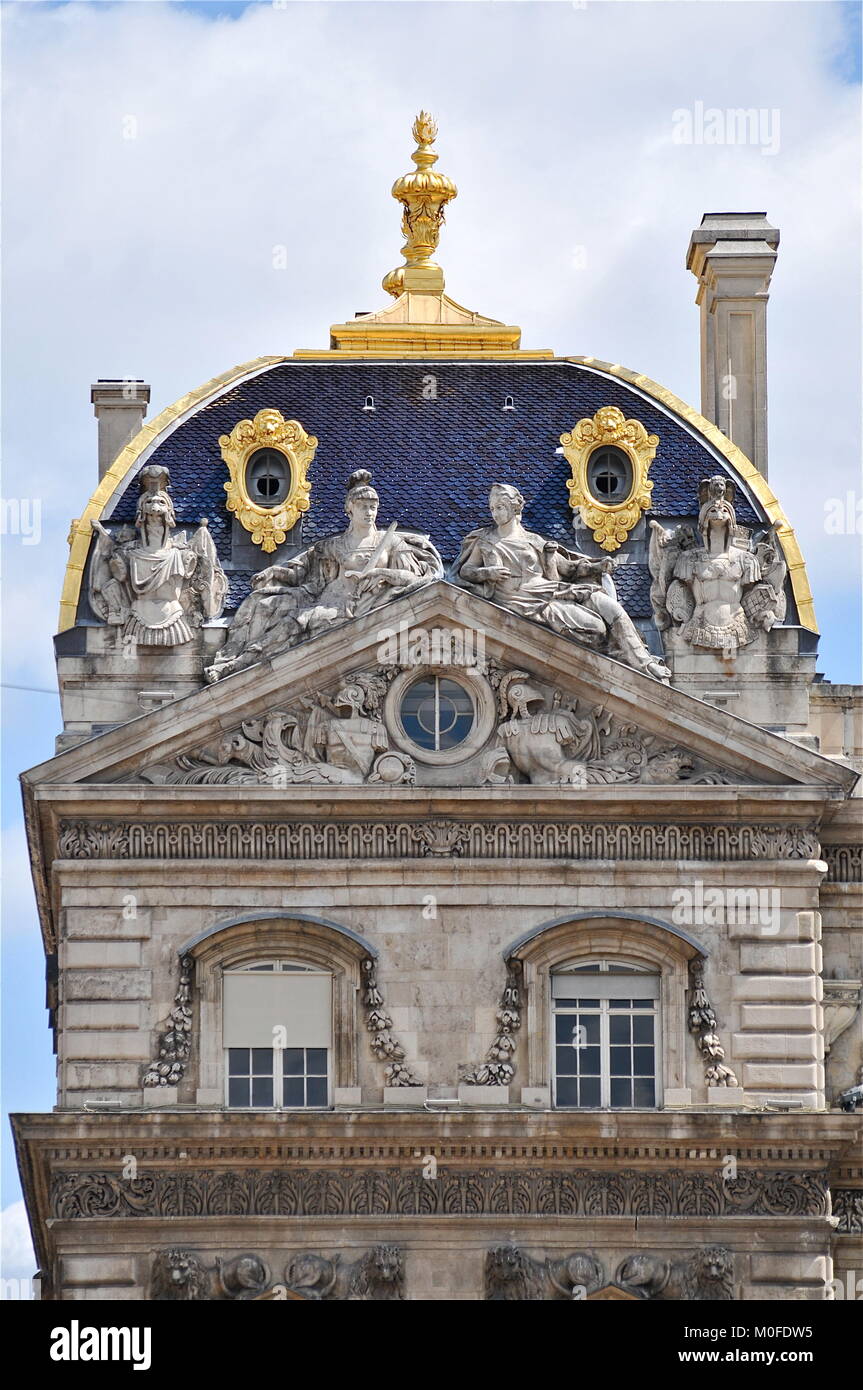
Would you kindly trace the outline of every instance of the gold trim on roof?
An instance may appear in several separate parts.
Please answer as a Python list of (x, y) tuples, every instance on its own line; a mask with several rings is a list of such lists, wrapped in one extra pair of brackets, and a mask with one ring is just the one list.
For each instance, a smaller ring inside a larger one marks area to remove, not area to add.
[(396, 299), (407, 289), (424, 289), (426, 293), (442, 293), (444, 286), (443, 271), (430, 259), (438, 245), (441, 228), (445, 220), (445, 205), (457, 196), (457, 187), (447, 176), (435, 171), (433, 167), (439, 157), (431, 148), (437, 136), (437, 127), (433, 117), (421, 110), (412, 127), (416, 148), (411, 157), (417, 169), (395, 180), (391, 195), (404, 206), (401, 226), (405, 241), (402, 250), (404, 264), (386, 275), (382, 282), (383, 288)]
[[(276, 408), (263, 408), (251, 419), (243, 419), (234, 426), (229, 435), (222, 435), (219, 440), (221, 454), (231, 476), (223, 485), (227, 495), (226, 506), (265, 553), (272, 553), (285, 539), (287, 533), (310, 506), (310, 485), (307, 474), (318, 444), (317, 437), (308, 435), (298, 420), (285, 420)], [(254, 502), (247, 489), (246, 472), (250, 457), (260, 448), (272, 448), (282, 454), (290, 465), (291, 483), (286, 499), (271, 508)]]
[[(570, 505), (574, 511), (578, 508), (582, 521), (593, 530), (594, 540), (606, 551), (618, 550), (649, 506), (653, 483), (647, 476), (659, 444), (659, 436), (648, 433), (643, 424), (634, 418), (626, 419), (622, 411), (614, 406), (603, 406), (592, 417), (580, 419), (572, 431), (559, 435), (564, 454), (571, 467), (571, 477), (567, 482)], [(588, 472), (590, 458), (598, 448), (611, 445), (622, 450), (629, 459), (632, 469), (632, 483), (627, 497), (616, 503), (604, 503), (594, 495), (589, 485)]]

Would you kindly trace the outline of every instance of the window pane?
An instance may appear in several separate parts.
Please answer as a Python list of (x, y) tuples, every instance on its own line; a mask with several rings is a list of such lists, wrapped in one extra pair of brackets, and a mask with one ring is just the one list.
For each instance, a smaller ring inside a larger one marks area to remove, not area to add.
[(284, 1078), (283, 1087), (283, 1105), (287, 1107), (302, 1107), (305, 1102), (304, 1090), (305, 1086), (303, 1077), (292, 1077)]
[(298, 1048), (288, 1048), (283, 1051), (283, 1074), (286, 1076), (302, 1075), (304, 1071), (304, 1049)]
[(251, 1048), (252, 1056), (252, 1070), (254, 1075), (259, 1076), (272, 1075), (273, 1067), (273, 1050), (269, 1048)]
[(228, 1060), (229, 1074), (234, 1075), (249, 1075), (249, 1049), (243, 1048), (232, 1048), (228, 1050)]
[(636, 1079), (634, 1082), (634, 1105), (638, 1107), (655, 1107), (655, 1083), (653, 1079)]
[(579, 1106), (578, 1082), (574, 1078), (566, 1077), (559, 1077), (557, 1084), (556, 1091), (557, 1105), (562, 1106)]
[(632, 1103), (632, 1084), (629, 1080), (617, 1079), (612, 1078), (611, 1083), (611, 1087), (610, 1102), (612, 1107), (629, 1107)]
[(250, 1103), (250, 1084), (248, 1079), (230, 1078), (228, 1085), (228, 1106), (240, 1108), (248, 1107)]
[(631, 1000), (631, 1006), (635, 1009), (653, 1009), (655, 1006), (655, 1000), (651, 999), (644, 999), (640, 998)]
[(612, 1077), (619, 1076), (631, 1076), (631, 1053), (629, 1047), (610, 1047), (610, 1073)]
[(582, 1108), (599, 1108), (601, 1101), (600, 1082), (599, 1078), (588, 1078), (582, 1080), (580, 1086)]
[(636, 1047), (633, 1051), (634, 1062), (633, 1071), (634, 1075), (641, 1076), (652, 1076), (654, 1069), (654, 1049), (651, 1047)]
[(633, 1039), (635, 1043), (652, 1043), (654, 1040), (654, 1018), (641, 1016), (633, 1019)]
[(558, 1046), (556, 1050), (556, 1069), (559, 1075), (576, 1075), (579, 1069), (577, 1052), (570, 1047)]
[(631, 1038), (631, 1020), (629, 1015), (624, 1015), (612, 1014), (610, 1018), (610, 1042), (620, 1044), (629, 1042)]
[(273, 1107), (273, 1079), (271, 1074), (269, 1077), (255, 1077), (252, 1081), (252, 1103), (254, 1107)]
[(307, 1104), (310, 1106), (325, 1106), (327, 1103), (327, 1082), (325, 1077), (320, 1076), (310, 1076), (307, 1082)]
[(310, 1075), (317, 1076), (326, 1076), (327, 1072), (327, 1053), (326, 1049), (307, 1049), (307, 1070)]

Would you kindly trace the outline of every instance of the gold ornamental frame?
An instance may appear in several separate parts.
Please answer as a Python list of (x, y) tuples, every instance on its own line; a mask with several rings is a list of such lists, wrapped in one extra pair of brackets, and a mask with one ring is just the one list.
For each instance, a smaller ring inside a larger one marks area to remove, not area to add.
[[(264, 408), (254, 418), (239, 421), (228, 435), (220, 436), (219, 443), (222, 457), (231, 477), (223, 484), (227, 495), (226, 505), (265, 553), (271, 553), (285, 540), (287, 532), (295, 525), (301, 514), (309, 509), (311, 485), (306, 474), (318, 446), (318, 438), (308, 434), (298, 420), (285, 420), (278, 408)], [(259, 448), (272, 448), (284, 455), (290, 465), (291, 481), (288, 496), (272, 507), (262, 506), (250, 498), (246, 483), (246, 470), (249, 459)]]
[[(659, 436), (648, 433), (641, 421), (626, 418), (621, 410), (613, 405), (599, 408), (593, 417), (580, 419), (572, 430), (559, 436), (564, 454), (571, 467), (571, 477), (567, 482), (570, 505), (574, 511), (578, 509), (584, 523), (593, 530), (594, 538), (603, 550), (612, 551), (619, 548), (649, 506), (653, 484), (647, 475), (659, 445)], [(632, 468), (632, 485), (626, 498), (614, 504), (603, 503), (593, 495), (588, 484), (589, 459), (597, 449), (609, 445), (620, 448), (629, 458)]]

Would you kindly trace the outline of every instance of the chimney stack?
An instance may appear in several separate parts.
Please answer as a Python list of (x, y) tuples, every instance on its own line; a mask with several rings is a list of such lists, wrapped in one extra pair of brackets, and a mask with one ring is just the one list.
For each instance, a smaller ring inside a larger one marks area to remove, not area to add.
[(767, 478), (767, 420), (766, 311), (770, 281), (777, 255), (780, 232), (769, 224), (765, 213), (705, 213), (699, 228), (693, 231), (688, 248), (686, 267), (698, 278), (697, 302), (701, 312), (701, 413), (718, 426)]
[(91, 387), (91, 398), (98, 423), (98, 454), (99, 480), (103, 477), (121, 451), (142, 426), (150, 398), (150, 386), (139, 380), (126, 379), (101, 379)]

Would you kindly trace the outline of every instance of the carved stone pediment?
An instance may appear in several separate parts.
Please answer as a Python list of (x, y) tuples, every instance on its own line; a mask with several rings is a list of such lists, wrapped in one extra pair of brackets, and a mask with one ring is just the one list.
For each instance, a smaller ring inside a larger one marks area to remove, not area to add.
[[(354, 619), (349, 627), (326, 627), (308, 641), (68, 749), (24, 776), (26, 784), (153, 782), (171, 785), (363, 785), (383, 787), (536, 785), (573, 787), (702, 785), (708, 796), (710, 784), (830, 786), (849, 790), (857, 778), (850, 769), (555, 634), (540, 624), (441, 580)], [(465, 687), (476, 716), (468, 744), (428, 756), (408, 737), (397, 702), (414, 680), (442, 677)]]
[[(317, 693), (240, 723), (208, 744), (189, 748), (170, 760), (141, 768), (140, 778), (151, 783), (185, 785), (267, 785), (278, 789), (301, 782), (316, 785), (412, 785), (421, 780), (425, 761), (437, 768), (437, 781), (477, 785), (523, 784), (583, 786), (626, 784), (667, 785), (716, 785), (736, 782), (734, 775), (693, 755), (683, 747), (613, 716), (602, 704), (581, 700), (557, 686), (493, 660), (476, 667), (449, 667), (443, 684), (419, 670), (414, 683), (410, 668), (392, 664), (350, 673)], [(447, 754), (412, 743), (408, 729), (423, 726), (424, 711), (431, 720), (455, 690), (461, 691), (475, 731)], [(412, 724), (402, 715), (413, 688), (429, 691)], [(439, 852), (432, 841), (429, 852)]]

